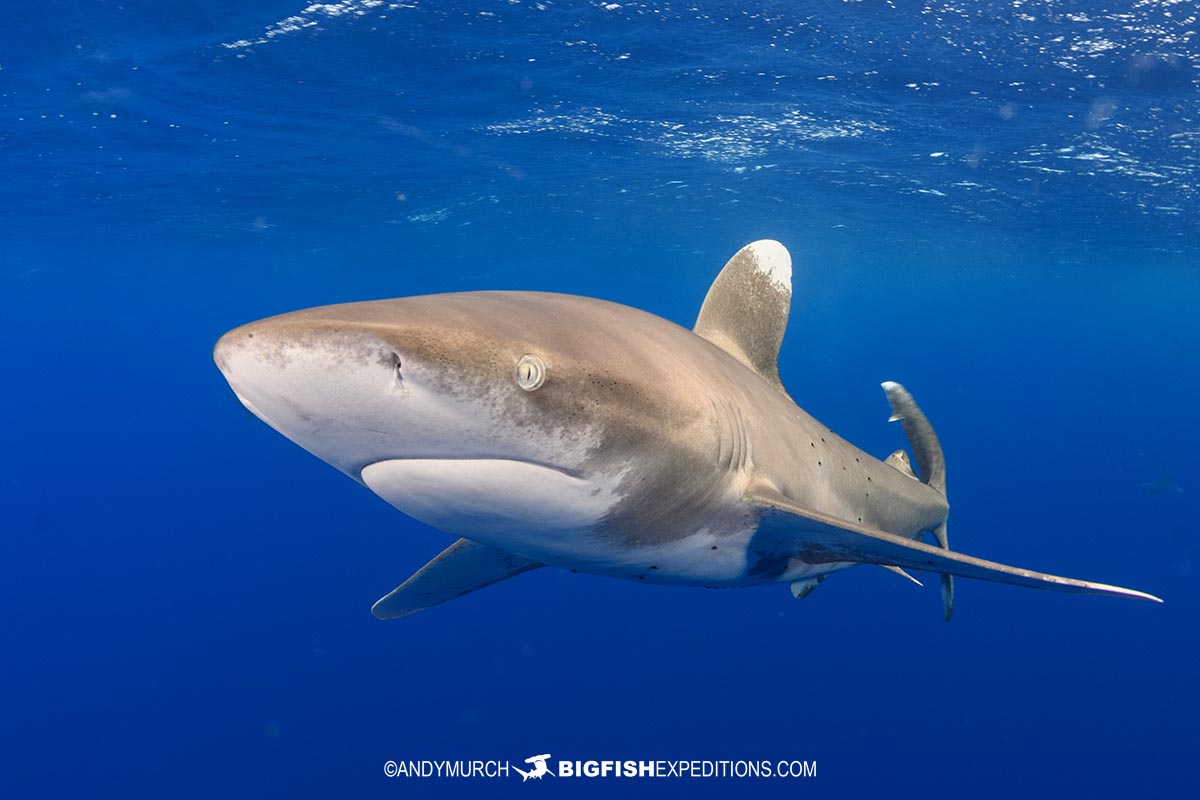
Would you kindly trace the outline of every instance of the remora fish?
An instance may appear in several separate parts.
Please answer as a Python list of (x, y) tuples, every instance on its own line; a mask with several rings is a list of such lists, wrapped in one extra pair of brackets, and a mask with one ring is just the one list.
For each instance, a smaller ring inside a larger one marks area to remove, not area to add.
[[(715, 587), (786, 583), (801, 598), (832, 573), (860, 563), (941, 573), (945, 618), (951, 617), (954, 575), (1064, 592), (1159, 599), (1139, 591), (1019, 569), (949, 551), (945, 461), (935, 432), (908, 392), (896, 382), (882, 384), (894, 416), (902, 425), (916, 460), (915, 473), (902, 450), (880, 461), (835, 435), (794, 403), (781, 384), (776, 363), (791, 304), (791, 258), (781, 243), (758, 240), (737, 252), (714, 281), (691, 331), (646, 312), (598, 299), (546, 293), (492, 291), (436, 295), (318, 307), (257, 321), (229, 332), (217, 343), (213, 357), (241, 402), (268, 425), (365, 486), (407, 515), (461, 538), (374, 606), (373, 613), (383, 619), (403, 616), (543, 565), (649, 582)], [(919, 540), (932, 532), (937, 547)]]

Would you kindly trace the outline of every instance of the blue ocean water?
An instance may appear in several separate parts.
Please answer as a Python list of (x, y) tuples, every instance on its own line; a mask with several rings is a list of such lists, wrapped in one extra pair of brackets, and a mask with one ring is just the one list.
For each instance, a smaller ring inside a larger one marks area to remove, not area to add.
[[(0, 795), (405, 797), (489, 793), (865, 796), (1194, 796), (1200, 784), (1191, 761), (1200, 746), (1197, 421), (1200, 277), (1200, 53), (1195, 6), (1184, 2), (477, 2), (49, 2), (5, 7), (0, 46), (0, 315), (4, 347), (4, 425), (0, 427), (0, 602), (4, 611)], [(795, 301), (779, 371), (800, 406), (879, 457), (904, 444), (877, 384), (904, 381), (930, 416), (947, 450), (953, 546), (975, 556), (1153, 591), (1165, 605), (1053, 594), (961, 580), (955, 620), (942, 623), (939, 596), (875, 569), (841, 572), (800, 604), (783, 587), (723, 592), (649, 586), (543, 569), (401, 621), (377, 622), (369, 606), (449, 543), (277, 435), (241, 407), (210, 360), (211, 345), (227, 328), (271, 314), (332, 302), (472, 289), (544, 289), (619, 300), (689, 326), (713, 276), (739, 246), (761, 237), (784, 241), (795, 257)], [(386, 759), (523, 759), (538, 752), (562, 759), (798, 759), (818, 762), (817, 777), (799, 780), (464, 780), (385, 778)]]

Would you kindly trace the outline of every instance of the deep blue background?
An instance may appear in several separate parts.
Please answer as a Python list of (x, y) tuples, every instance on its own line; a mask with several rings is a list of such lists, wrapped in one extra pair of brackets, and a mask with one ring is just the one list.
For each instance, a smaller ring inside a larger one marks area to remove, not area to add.
[[(1200, 788), (1192, 763), (1199, 748), (1197, 547), (1200, 245), (1196, 15), (1184, 5), (859, 3), (381, 3), (90, 2), (8, 7), (0, 31), (0, 323), (4, 374), (0, 434), (0, 795), (395, 797), (448, 792), (758, 792), (814, 795), (1189, 796)], [(942, 624), (939, 597), (878, 570), (849, 570), (797, 605), (784, 588), (720, 592), (659, 588), (545, 569), (401, 622), (376, 622), (368, 607), (450, 541), (403, 516), (262, 425), (239, 406), (210, 362), (210, 346), (226, 328), (273, 313), (336, 301), (492, 287), (559, 290), (630, 303), (689, 326), (714, 274), (738, 246), (762, 236), (783, 240), (796, 258), (795, 304), (780, 371), (796, 400), (847, 438), (881, 456), (902, 444), (877, 383), (904, 381), (934, 421), (948, 453), (952, 544), (973, 555), (1156, 592), (1165, 606), (1053, 594), (961, 581), (955, 622)], [(386, 758), (522, 758), (542, 751), (564, 758), (798, 758), (819, 761), (815, 782), (677, 783), (387, 781)], [(1144, 493), (1164, 473), (1184, 490)]]

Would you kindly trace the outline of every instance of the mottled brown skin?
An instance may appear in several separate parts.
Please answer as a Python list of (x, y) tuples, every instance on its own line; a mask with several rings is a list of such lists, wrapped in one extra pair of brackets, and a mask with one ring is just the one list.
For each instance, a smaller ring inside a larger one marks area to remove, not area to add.
[(722, 349), (735, 354), (769, 383), (782, 390), (777, 363), (778, 353), (790, 312), (791, 298), (790, 286), (780, 285), (769, 273), (763, 271), (744, 249), (734, 256), (718, 276), (711, 287), (694, 328), (695, 333), (719, 345)]

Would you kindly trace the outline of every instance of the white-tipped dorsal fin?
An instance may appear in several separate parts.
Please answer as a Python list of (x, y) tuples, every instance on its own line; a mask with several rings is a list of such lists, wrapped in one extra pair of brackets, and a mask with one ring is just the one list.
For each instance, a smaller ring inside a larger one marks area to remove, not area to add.
[(728, 261), (709, 289), (693, 331), (737, 358), (782, 391), (777, 364), (780, 347), (787, 324), (791, 302), (792, 259), (784, 245), (772, 240), (760, 240), (745, 246)]

